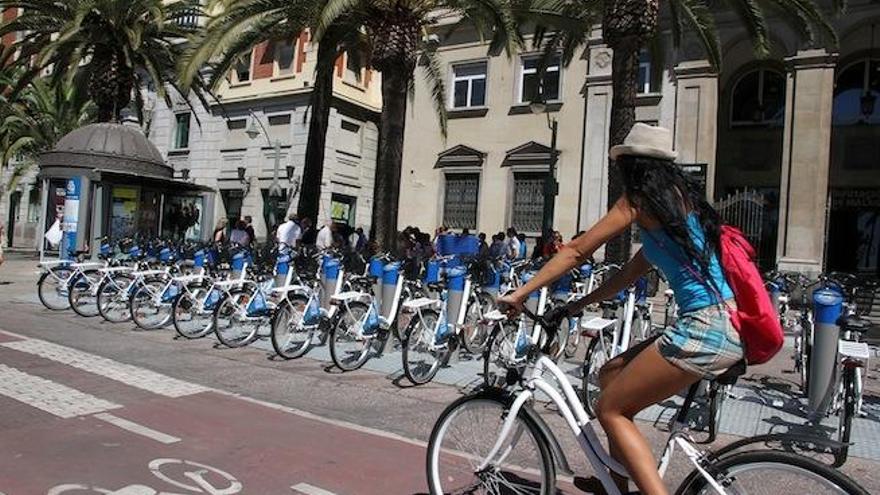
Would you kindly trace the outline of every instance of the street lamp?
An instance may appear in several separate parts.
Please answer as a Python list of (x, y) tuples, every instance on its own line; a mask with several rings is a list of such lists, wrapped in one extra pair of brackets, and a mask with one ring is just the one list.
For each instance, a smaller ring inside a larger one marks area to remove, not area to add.
[[(279, 199), (285, 197), (279, 182), (279, 173), (281, 153), (281, 141), (277, 139), (273, 143), (270, 138), (267, 130), (263, 124), (252, 110), (248, 110), (251, 120), (249, 125), (245, 132), (251, 140), (258, 138), (262, 131), (270, 147), (274, 147), (274, 160), (273, 179), (268, 191), (269, 197)], [(255, 124), (259, 124), (259, 130)]]
[(544, 182), (543, 195), (543, 205), (542, 228), (545, 241), (553, 229), (555, 202), (555, 198), (558, 194), (558, 183), (556, 180), (556, 165), (558, 157), (557, 145), (558, 123), (557, 118), (552, 118), (547, 110), (547, 105), (544, 95), (543, 86), (540, 86), (537, 95), (529, 105), (530, 111), (534, 114), (546, 114), (548, 127), (551, 131), (551, 145), (549, 165), (549, 169)]

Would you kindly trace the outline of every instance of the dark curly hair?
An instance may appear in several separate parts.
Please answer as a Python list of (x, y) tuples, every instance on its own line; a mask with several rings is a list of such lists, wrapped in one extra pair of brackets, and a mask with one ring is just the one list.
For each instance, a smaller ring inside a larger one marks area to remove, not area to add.
[[(720, 257), (720, 229), (723, 222), (716, 210), (707, 202), (705, 189), (690, 176), (684, 173), (681, 167), (669, 160), (638, 156), (625, 155), (618, 158), (615, 163), (619, 168), (625, 192), (631, 204), (655, 219), (661, 224), (664, 231), (691, 259), (695, 260), (705, 279), (715, 285), (709, 271), (711, 256), (715, 254)], [(688, 231), (687, 218), (690, 212), (696, 213), (704, 233), (705, 239), (703, 248), (699, 250)]]

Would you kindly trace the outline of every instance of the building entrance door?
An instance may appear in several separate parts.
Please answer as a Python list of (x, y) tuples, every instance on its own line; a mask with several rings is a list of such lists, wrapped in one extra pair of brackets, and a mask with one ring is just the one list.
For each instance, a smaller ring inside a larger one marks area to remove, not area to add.
[(831, 208), (827, 241), (827, 271), (839, 271), (880, 276), (880, 189), (833, 189), (831, 195)]
[(243, 199), (243, 193), (241, 190), (233, 189), (228, 190), (222, 190), (221, 195), (228, 220), (227, 233), (231, 230), (237, 221), (241, 219)]
[(10, 197), (8, 221), (6, 231), (6, 239), (7, 247), (12, 247), (15, 230), (16, 222), (18, 218), (18, 214), (22, 193), (17, 191), (12, 193)]

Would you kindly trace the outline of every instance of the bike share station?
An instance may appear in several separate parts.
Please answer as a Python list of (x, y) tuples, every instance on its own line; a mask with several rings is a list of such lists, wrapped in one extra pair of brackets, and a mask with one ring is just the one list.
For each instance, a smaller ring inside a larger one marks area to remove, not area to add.
[[(94, 240), (105, 236), (116, 239), (138, 235), (171, 239), (203, 240), (210, 236), (214, 215), (214, 189), (175, 178), (175, 171), (166, 164), (160, 152), (137, 127), (119, 124), (101, 123), (82, 127), (63, 137), (52, 150), (42, 154), (39, 159), (40, 177), (43, 182), (42, 206), (46, 220), (42, 232), (49, 231), (57, 219), (64, 233), (58, 256), (67, 257), (70, 251), (84, 252), (93, 256), (97, 254)], [(42, 260), (54, 249), (43, 240), (40, 250)]]

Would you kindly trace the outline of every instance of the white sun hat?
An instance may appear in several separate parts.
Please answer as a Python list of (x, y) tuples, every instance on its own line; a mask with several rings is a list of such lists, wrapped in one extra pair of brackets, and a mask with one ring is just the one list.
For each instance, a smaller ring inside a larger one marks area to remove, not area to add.
[(623, 155), (640, 156), (669, 160), (676, 160), (677, 154), (673, 147), (673, 140), (671, 132), (666, 128), (648, 125), (643, 123), (636, 123), (624, 140), (623, 144), (614, 146), (610, 149), (609, 154), (612, 161)]

